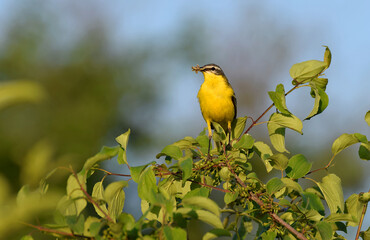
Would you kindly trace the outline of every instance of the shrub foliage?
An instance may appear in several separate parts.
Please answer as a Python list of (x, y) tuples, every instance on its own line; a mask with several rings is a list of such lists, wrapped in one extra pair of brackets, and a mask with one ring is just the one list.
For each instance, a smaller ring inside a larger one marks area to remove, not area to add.
[[(214, 143), (208, 156), (208, 138), (204, 129), (196, 138), (188, 136), (164, 148), (156, 157), (165, 159), (163, 165), (154, 161), (142, 166), (130, 166), (126, 153), (130, 130), (115, 138), (119, 145), (115, 147), (103, 147), (100, 152), (86, 161), (82, 169), (78, 172), (69, 167), (70, 174), (66, 186), (66, 193), (60, 200), (55, 211), (54, 222), (41, 226), (30, 225), (40, 230), (63, 238), (100, 239), (188, 239), (188, 224), (190, 220), (196, 219), (211, 226), (211, 230), (204, 234), (203, 239), (212, 239), (222, 236), (238, 239), (244, 239), (248, 236), (257, 239), (269, 240), (278, 239), (345, 239), (340, 234), (347, 231), (348, 227), (358, 227), (357, 238), (370, 239), (370, 230), (360, 232), (370, 193), (353, 194), (344, 201), (340, 178), (334, 173), (329, 173), (320, 180), (310, 179), (310, 173), (327, 170), (333, 163), (340, 152), (351, 145), (359, 143), (359, 158), (366, 160), (370, 160), (370, 144), (366, 137), (360, 133), (344, 134), (338, 137), (332, 145), (332, 157), (324, 167), (312, 170), (312, 165), (302, 153), (290, 157), (285, 142), (285, 133), (287, 128), (302, 134), (303, 122), (290, 111), (286, 104), (286, 95), (301, 87), (311, 87), (310, 94), (314, 100), (314, 107), (304, 120), (309, 120), (324, 111), (328, 105), (329, 99), (325, 91), (329, 79), (323, 77), (326, 69), (330, 66), (331, 58), (330, 49), (326, 47), (323, 61), (312, 60), (294, 64), (290, 70), (293, 88), (286, 92), (283, 84), (279, 84), (274, 91), (267, 92), (273, 104), (246, 128), (249, 117), (240, 117), (233, 122), (232, 141), (228, 143), (228, 137), (220, 125), (213, 123), (215, 128), (213, 136)], [(138, 220), (124, 211), (125, 189), (133, 180), (138, 186), (138, 196), (141, 200), (142, 215)], [(250, 129), (259, 124), (261, 119), (271, 108), (277, 108), (267, 122), (267, 128), (270, 138), (270, 143), (264, 142), (249, 134)], [(281, 177), (272, 177), (264, 183), (253, 170), (250, 160), (255, 154), (261, 159), (270, 175), (276, 176), (276, 171), (280, 172)], [(100, 163), (113, 158), (119, 163), (128, 167), (130, 174), (121, 174), (110, 172), (101, 168)], [(94, 182), (92, 190), (88, 191), (86, 185), (96, 171), (105, 173), (100, 181)], [(209, 198), (211, 191), (217, 191), (223, 194), (222, 206)], [(31, 193), (25, 187), (19, 191), (19, 204)], [(44, 179), (38, 190), (41, 200), (47, 189), (47, 184)], [(119, 176), (121, 180), (105, 184), (107, 175)], [(311, 181), (315, 187), (304, 188), (300, 185), (304, 181)], [(370, 126), (370, 111), (366, 113), (365, 119)], [(92, 206), (96, 213), (85, 211), (88, 205)], [(33, 239), (29, 234), (23, 239)]]

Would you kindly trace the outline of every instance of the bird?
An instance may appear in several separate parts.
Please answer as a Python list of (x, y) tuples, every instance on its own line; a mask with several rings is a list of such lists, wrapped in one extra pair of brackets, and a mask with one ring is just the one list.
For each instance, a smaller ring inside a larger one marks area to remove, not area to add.
[(202, 72), (204, 76), (204, 81), (201, 86), (197, 95), (199, 102), (202, 115), (207, 125), (209, 142), (208, 149), (208, 157), (209, 155), (213, 128), (212, 123), (213, 122), (220, 124), (223, 129), (229, 133), (229, 143), (230, 145), (231, 133), (231, 123), (236, 118), (237, 112), (237, 102), (234, 91), (222, 69), (218, 65), (211, 63), (212, 64), (207, 64), (201, 67), (198, 65), (191, 69), (197, 73), (198, 71)]

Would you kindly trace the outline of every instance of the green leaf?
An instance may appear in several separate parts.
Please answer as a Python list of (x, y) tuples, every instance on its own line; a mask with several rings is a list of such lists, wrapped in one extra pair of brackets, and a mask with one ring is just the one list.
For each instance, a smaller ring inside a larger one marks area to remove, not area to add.
[(87, 205), (87, 201), (85, 199), (85, 195), (81, 189), (81, 187), (85, 189), (86, 191), (86, 182), (85, 178), (81, 175), (77, 174), (79, 182), (82, 186), (79, 185), (77, 180), (74, 175), (70, 175), (70, 176), (67, 181), (67, 187), (66, 185), (67, 193), (67, 194), (72, 201), (73, 199), (73, 205), (76, 211), (76, 213), (66, 214), (67, 215), (76, 215), (78, 216), (86, 206)]
[(46, 97), (45, 91), (43, 87), (39, 84), (33, 81), (24, 80), (22, 81), (14, 81), (2, 82), (0, 85), (0, 109), (6, 108), (15, 104), (24, 103), (37, 103), (45, 99)]
[(224, 200), (225, 204), (228, 204), (236, 200), (239, 194), (238, 192), (227, 192), (224, 196)]
[(266, 186), (267, 193), (271, 195), (271, 194), (275, 193), (284, 187), (285, 187), (285, 185), (280, 179), (275, 177), (275, 178), (270, 179), (267, 183)]
[(201, 146), (201, 150), (203, 153), (207, 153), (208, 151), (208, 147), (210, 142), (208, 136), (204, 135), (199, 135), (196, 139), (196, 140), (199, 144)]
[(154, 201), (154, 196), (157, 191), (158, 193), (158, 188), (157, 188), (155, 175), (152, 169), (152, 167), (148, 167), (150, 168), (145, 169), (141, 175), (138, 184), (138, 194), (140, 198), (149, 202), (150, 203)]
[(332, 214), (337, 212), (338, 208), (342, 213), (344, 209), (344, 204), (343, 193), (341, 185), (341, 179), (337, 176), (334, 174), (329, 174), (322, 179), (322, 183), (317, 183), (318, 186), (323, 194), (325, 199)]
[(365, 120), (367, 123), (369, 127), (370, 125), (370, 109), (365, 115)]
[(104, 213), (108, 214), (108, 210), (106, 207), (106, 202), (104, 198), (104, 188), (102, 182), (98, 182), (94, 185), (92, 193), (92, 196), (95, 202), (99, 204), (100, 210), (94, 203), (93, 205), (97, 214), (101, 217), (104, 218), (106, 217)]
[(238, 138), (240, 137), (244, 130), (246, 123), (248, 117), (240, 117), (238, 118), (232, 122), (232, 129), (233, 129), (232, 133), (232, 137), (233, 139)]
[(85, 224), (84, 234), (82, 235), (89, 237), (93, 237), (98, 235), (100, 230), (102, 226), (102, 224), (98, 218), (89, 216), (86, 220), (84, 226)]
[(308, 60), (310, 61), (306, 61), (299, 63), (293, 65), (290, 70), (290, 76), (298, 82), (303, 83), (307, 82), (313, 78), (315, 78), (320, 74), (327, 68), (327, 64), (325, 62), (316, 60)]
[(328, 105), (329, 101), (329, 99), (327, 95), (324, 90), (320, 89), (321, 88), (312, 87), (312, 91), (314, 92), (315, 100), (314, 106), (311, 112), (305, 119), (306, 120), (308, 120), (317, 115), (321, 113), (325, 110)]
[(251, 149), (253, 147), (254, 143), (254, 139), (251, 135), (247, 134), (244, 134), (240, 139), (240, 140), (233, 145), (234, 148), (241, 149), (239, 148), (244, 149)]
[(359, 201), (359, 195), (357, 194), (353, 194), (345, 201), (346, 208), (348, 212), (352, 217), (352, 220), (348, 222), (348, 225), (353, 227), (358, 226), (359, 221), (361, 216), (364, 204)]
[(24, 236), (19, 240), (34, 240), (34, 238), (30, 235), (26, 235)]
[(279, 125), (275, 123), (271, 122), (267, 122), (269, 123), (267, 124), (270, 140), (273, 146), (277, 151), (282, 152), (289, 152), (285, 147), (285, 128), (283, 128)]
[(262, 234), (261, 235), (262, 240), (275, 240), (277, 235), (277, 233), (273, 231), (267, 231)]
[(320, 234), (322, 240), (331, 240), (333, 235), (333, 231), (330, 223), (322, 221), (316, 224), (316, 228), (317, 228)]
[(199, 196), (193, 196), (195, 197), (190, 197), (182, 200), (183, 205), (188, 207), (191, 206), (197, 207), (203, 209), (205, 209), (213, 213), (217, 216), (220, 216), (220, 209), (218, 205), (215, 202), (208, 198)]
[(270, 162), (273, 168), (277, 169), (282, 171), (286, 169), (288, 165), (289, 161), (289, 160), (285, 155), (281, 153), (276, 153), (278, 154), (274, 154), (269, 158), (270, 160)]
[(330, 222), (335, 222), (344, 221), (349, 222), (353, 220), (352, 216), (350, 214), (340, 213), (334, 213), (330, 214), (326, 219), (325, 217), (325, 221)]
[(141, 175), (145, 168), (149, 165), (155, 163), (154, 161), (152, 162), (141, 166), (131, 167), (130, 170), (131, 176), (133, 180), (137, 183), (138, 183)]
[(175, 143), (171, 144), (178, 147), (182, 150), (186, 149), (191, 148), (192, 145), (196, 145), (197, 143), (196, 139), (195, 139), (192, 137), (189, 136), (185, 137), (185, 138), (175, 142)]
[(325, 208), (321, 200), (316, 194), (309, 192), (303, 192), (299, 193), (301, 194), (303, 201), (302, 206), (307, 209), (309, 210), (312, 209), (318, 211), (321, 215), (325, 215)]
[(212, 124), (214, 128), (214, 132), (212, 136), (212, 137), (215, 142), (222, 142), (226, 140), (226, 135), (225, 131), (220, 124), (216, 122), (215, 122), (210, 123)]
[(94, 165), (99, 163), (100, 162), (110, 159), (114, 157), (118, 154), (119, 147), (118, 146), (114, 147), (109, 147), (103, 146), (99, 153), (98, 153), (94, 156), (89, 158), (85, 163), (83, 167), (84, 170), (90, 170)]
[(226, 181), (230, 180), (231, 174), (231, 173), (228, 167), (224, 166), (224, 168), (223, 166), (219, 172), (219, 174), (220, 178), (224, 181)]
[(270, 172), (272, 169), (272, 167), (269, 161), (269, 159), (273, 154), (269, 146), (266, 144), (260, 141), (254, 143), (254, 150), (260, 157), (265, 165), (267, 172)]
[(274, 123), (278, 125), (283, 128), (285, 127), (293, 130), (302, 134), (303, 134), (302, 131), (303, 125), (301, 120), (295, 116), (293, 115), (284, 115), (280, 113), (273, 113), (270, 118), (269, 121), (269, 123)]
[(75, 216), (69, 216), (65, 219), (67, 219), (67, 223), (73, 232), (77, 234), (83, 234), (84, 232), (84, 228), (85, 218), (83, 214), (82, 214), (77, 217)]
[(164, 229), (164, 236), (166, 240), (185, 240), (187, 239), (187, 235), (185, 230), (181, 228), (175, 227), (165, 226)]
[(370, 142), (366, 143), (361, 143), (361, 145), (360, 145), (358, 153), (359, 153), (359, 157), (364, 160), (370, 160)]
[(318, 211), (312, 209), (308, 210), (308, 211), (304, 213), (305, 218), (306, 218), (312, 221), (318, 222), (322, 220), (323, 219), (323, 215), (321, 215)]
[(325, 46), (324, 61), (326, 65), (326, 69), (327, 68), (329, 67), (331, 63), (331, 59), (332, 57), (330, 49), (329, 50), (328, 46), (323, 45), (324, 48)]
[(123, 190), (124, 187), (128, 186), (128, 182), (126, 181), (116, 181), (118, 182), (113, 182), (109, 184), (106, 188), (104, 192), (104, 198), (106, 201), (108, 205), (108, 209), (109, 215), (114, 221), (121, 213), (123, 209), (124, 205), (125, 198), (125, 194)]
[(162, 156), (168, 156), (172, 158), (177, 160), (182, 157), (182, 153), (181, 149), (177, 146), (173, 145), (168, 145), (160, 152), (162, 153), (157, 154), (156, 158), (157, 157), (158, 158)]
[[(311, 88), (313, 86), (315, 86), (317, 88), (319, 88), (324, 91), (326, 90), (326, 87), (328, 83), (328, 79), (326, 78), (317, 78), (313, 79), (310, 83)], [(314, 95), (312, 95), (316, 93), (312, 93), (312, 90), (311, 92), (311, 96), (314, 97), (316, 96)]]
[(291, 115), (291, 114), (287, 108), (286, 103), (285, 96), (285, 92), (283, 84), (279, 84), (278, 86), (277, 84), (276, 91), (274, 92), (272, 91), (268, 92), (269, 95), (275, 106), (280, 112), (284, 114)]
[(185, 195), (183, 199), (189, 198), (197, 196), (206, 197), (206, 198), (208, 197), (210, 193), (209, 189), (205, 188), (201, 187), (203, 188), (197, 188), (189, 192)]
[(192, 172), (193, 162), (191, 158), (187, 158), (187, 159), (179, 161), (179, 166), (182, 171), (182, 181), (185, 182), (191, 176)]
[(360, 142), (358, 138), (353, 134), (349, 134), (345, 133), (343, 134), (335, 140), (332, 146), (332, 152), (335, 156), (336, 155), (343, 150), (348, 147), (356, 143)]
[(297, 154), (290, 158), (289, 161), (288, 167), (286, 169), (287, 176), (293, 179), (298, 179), (306, 175), (310, 170), (312, 166), (312, 163), (309, 163), (307, 159), (301, 154)]
[(289, 178), (282, 178), (281, 180), (289, 190), (293, 190), (299, 192), (299, 193), (303, 191), (301, 186), (295, 181)]
[(129, 131), (127, 131), (116, 138), (116, 140), (120, 145), (121, 149), (118, 157), (117, 160), (119, 164), (128, 164), (127, 159), (126, 153), (127, 149), (127, 145), (129, 138), (130, 133), (130, 129), (127, 130)]
[(223, 225), (219, 217), (212, 213), (208, 211), (202, 210), (195, 210), (195, 211), (197, 215), (198, 219), (216, 228), (223, 229)]
[(223, 237), (224, 236), (231, 237), (231, 233), (227, 230), (223, 229), (212, 229), (212, 230), (208, 232), (203, 236), (202, 240), (210, 240), (215, 239), (219, 237)]

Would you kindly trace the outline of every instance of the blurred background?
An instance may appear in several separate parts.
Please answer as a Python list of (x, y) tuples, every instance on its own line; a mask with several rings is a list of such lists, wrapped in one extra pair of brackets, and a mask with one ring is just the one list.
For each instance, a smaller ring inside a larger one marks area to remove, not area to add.
[[(204, 77), (191, 71), (191, 66), (215, 63), (222, 67), (234, 88), (238, 101), (238, 116), (258, 117), (271, 103), (267, 94), (279, 83), (284, 83), (286, 91), (292, 87), (288, 69), (295, 63), (313, 59), (322, 60), (325, 49), (321, 45), (328, 45), (333, 54), (332, 63), (326, 74), (329, 79), (327, 90), (330, 102), (324, 113), (304, 123), (303, 136), (288, 130), (286, 140), (287, 148), (292, 154), (303, 153), (317, 168), (326, 165), (331, 156), (331, 144), (340, 134), (359, 132), (370, 136), (369, 128), (364, 120), (364, 115), (370, 108), (369, 88), (370, 62), (369, 2), (361, 1), (351, 4), (346, 1), (312, 1), (308, 3), (292, 1), (272, 1), (267, 4), (255, 2), (177, 1), (150, 2), (146, 1), (74, 1), (22, 1), (0, 0), (0, 238), (17, 239), (23, 234), (36, 231), (14, 222), (17, 218), (37, 224), (47, 217), (47, 206), (31, 210), (19, 209), (14, 204), (15, 195), (23, 185), (37, 187), (41, 178), (58, 166), (70, 166), (79, 169), (86, 159), (98, 152), (103, 145), (115, 146), (114, 138), (130, 128), (132, 132), (128, 147), (128, 161), (133, 167), (155, 160), (155, 155), (165, 146), (186, 136), (196, 137), (205, 126), (199, 108), (196, 96)], [(357, 153), (358, 145), (342, 152), (336, 159), (334, 167), (328, 170), (342, 177), (345, 199), (353, 193), (370, 191), (369, 164), (359, 159)], [(302, 119), (310, 113), (314, 100), (310, 97), (308, 88), (301, 88), (287, 97), (289, 110)], [(125, 210), (138, 218), (140, 214), (135, 183), (131, 183), (126, 192)], [(67, 172), (60, 170), (50, 178), (52, 186), (63, 190)], [(256, 139), (269, 142), (266, 125), (259, 125), (250, 132)], [(117, 173), (124, 173), (128, 170), (113, 160), (105, 167)], [(267, 174), (257, 160), (254, 166), (260, 169), (260, 176)], [(366, 214), (363, 230), (369, 226), (370, 214)], [(322, 172), (312, 177), (319, 179), (327, 173)], [(345, 237), (353, 238), (355, 229)]]

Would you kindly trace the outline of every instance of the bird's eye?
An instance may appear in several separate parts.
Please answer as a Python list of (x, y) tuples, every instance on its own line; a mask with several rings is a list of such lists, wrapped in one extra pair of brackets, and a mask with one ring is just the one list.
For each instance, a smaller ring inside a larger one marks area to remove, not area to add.
[(213, 67), (210, 69), (214, 71), (215, 69), (215, 67)]

